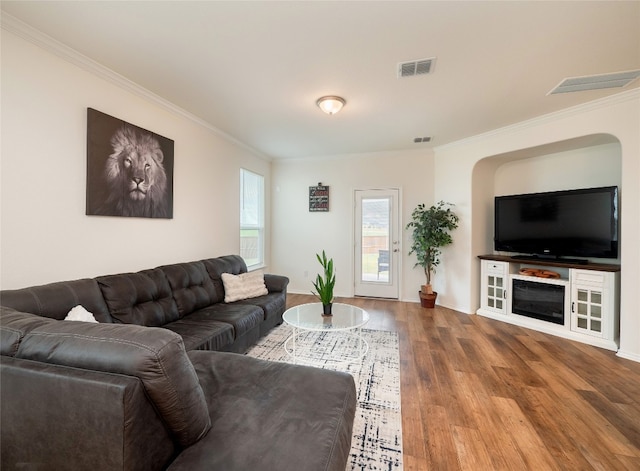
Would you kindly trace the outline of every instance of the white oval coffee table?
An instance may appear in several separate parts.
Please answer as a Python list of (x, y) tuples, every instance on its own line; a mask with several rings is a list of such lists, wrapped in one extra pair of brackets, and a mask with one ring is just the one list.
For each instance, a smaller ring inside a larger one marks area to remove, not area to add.
[[(362, 336), (361, 328), (369, 321), (369, 313), (360, 307), (341, 303), (333, 303), (332, 310), (332, 316), (326, 317), (322, 316), (323, 308), (321, 303), (307, 303), (289, 308), (283, 315), (284, 322), (292, 327), (292, 333), (284, 344), (285, 351), (293, 357), (294, 362), (301, 360), (313, 361), (317, 359), (315, 352), (322, 352), (323, 359), (338, 361), (352, 361), (363, 357), (367, 352), (369, 347), (366, 341)], [(322, 344), (328, 334), (333, 334), (351, 337), (356, 340), (354, 347), (328, 352), (322, 349)], [(320, 333), (312, 344), (320, 348), (303, 348), (300, 336), (308, 337), (313, 332)]]

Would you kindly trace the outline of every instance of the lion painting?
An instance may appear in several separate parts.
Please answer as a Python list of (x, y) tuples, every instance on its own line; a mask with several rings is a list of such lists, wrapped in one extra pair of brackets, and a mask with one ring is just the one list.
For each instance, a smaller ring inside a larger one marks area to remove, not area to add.
[(107, 183), (108, 195), (100, 213), (105, 214), (116, 214), (124, 216), (145, 217), (168, 217), (167, 178), (163, 164), (164, 156), (158, 141), (150, 134), (144, 134), (131, 125), (125, 124), (111, 137), (110, 143), (113, 150), (106, 162), (104, 170), (104, 177)]
[(173, 217), (173, 187), (174, 141), (162, 136), (91, 108), (87, 108), (87, 188), (86, 215), (116, 216), (169, 219)]

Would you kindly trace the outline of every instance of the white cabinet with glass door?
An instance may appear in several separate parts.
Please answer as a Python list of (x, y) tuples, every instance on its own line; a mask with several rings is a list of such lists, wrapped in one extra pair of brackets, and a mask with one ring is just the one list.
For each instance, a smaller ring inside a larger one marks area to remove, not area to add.
[(509, 269), (509, 263), (505, 262), (488, 260), (481, 260), (481, 305), (479, 313), (490, 316), (492, 314), (507, 315), (507, 310), (508, 298), (507, 294)]
[(617, 331), (615, 311), (617, 311), (615, 304), (616, 297), (614, 292), (616, 285), (616, 277), (618, 273), (573, 269), (570, 271), (571, 281), (571, 330), (580, 333), (608, 340), (613, 340)]

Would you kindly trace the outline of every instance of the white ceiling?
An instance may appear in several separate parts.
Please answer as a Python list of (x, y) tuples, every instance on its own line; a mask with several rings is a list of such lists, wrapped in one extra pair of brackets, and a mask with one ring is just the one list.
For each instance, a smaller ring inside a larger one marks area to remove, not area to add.
[[(563, 78), (640, 69), (640, 1), (534, 1), (506, 2), (409, 1), (259, 2), (237, 1), (84, 1), (2, 1), (2, 10), (160, 96), (269, 157), (290, 158), (411, 149), (438, 146), (640, 86), (640, 78), (624, 88), (547, 95)], [(398, 79), (397, 66), (399, 62), (436, 57), (432, 74)], [(326, 116), (314, 105), (317, 97), (336, 94), (346, 98), (347, 104), (338, 115)], [(414, 137), (432, 136), (431, 143), (414, 144)]]

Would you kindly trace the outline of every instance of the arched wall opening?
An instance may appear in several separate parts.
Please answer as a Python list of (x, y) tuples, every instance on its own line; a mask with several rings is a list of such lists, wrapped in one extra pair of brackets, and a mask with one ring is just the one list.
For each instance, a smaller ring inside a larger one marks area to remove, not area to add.
[[(494, 253), (493, 239), (494, 227), (494, 196), (604, 186), (618, 186), (620, 191), (620, 224), (623, 224), (622, 154), (620, 141), (614, 135), (602, 133), (589, 135), (491, 156), (481, 159), (474, 165), (472, 173), (471, 215), (472, 219), (471, 253), (476, 255)], [(471, 275), (473, 310), (477, 310), (479, 306), (480, 293), (479, 280), (479, 263)], [(619, 263), (619, 259), (605, 261)], [(621, 238), (620, 247), (625, 242)]]

